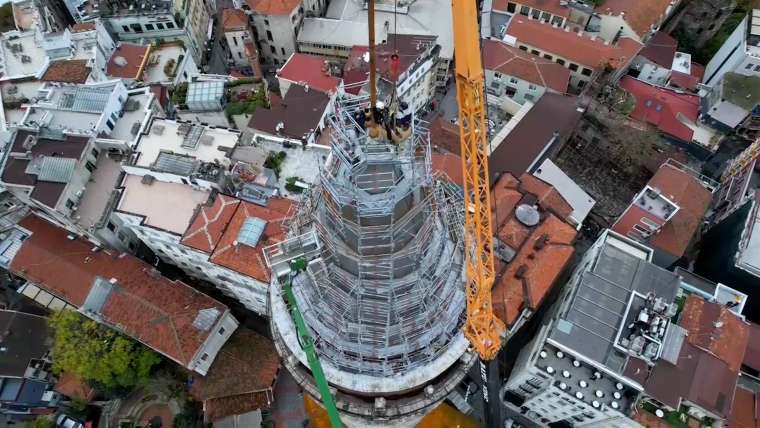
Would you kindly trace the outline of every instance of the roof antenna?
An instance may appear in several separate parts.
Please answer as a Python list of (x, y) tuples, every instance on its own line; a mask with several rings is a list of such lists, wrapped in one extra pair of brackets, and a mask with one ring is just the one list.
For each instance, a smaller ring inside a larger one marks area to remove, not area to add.
[(375, 8), (375, 0), (367, 0), (368, 18), (368, 26), (369, 60), (370, 74), (369, 78), (370, 80), (369, 84), (370, 88), (370, 106), (373, 110), (376, 106), (377, 101), (376, 82), (376, 62), (375, 39), (375, 18), (374, 14)]

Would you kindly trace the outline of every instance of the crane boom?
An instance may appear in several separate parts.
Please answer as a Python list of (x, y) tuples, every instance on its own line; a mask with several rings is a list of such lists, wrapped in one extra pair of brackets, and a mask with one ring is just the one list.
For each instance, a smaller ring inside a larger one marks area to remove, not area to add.
[(501, 347), (501, 336), (505, 329), (504, 323), (493, 314), (491, 289), (495, 276), (493, 256), (493, 238), (491, 220), (490, 190), (488, 160), (489, 150), (485, 116), (484, 74), (481, 59), (476, 0), (452, 0), (453, 27), (455, 54), (455, 73), (457, 96), (465, 208), (465, 229), (464, 238), (466, 281), (467, 316), (464, 333), (482, 360), (493, 360)]

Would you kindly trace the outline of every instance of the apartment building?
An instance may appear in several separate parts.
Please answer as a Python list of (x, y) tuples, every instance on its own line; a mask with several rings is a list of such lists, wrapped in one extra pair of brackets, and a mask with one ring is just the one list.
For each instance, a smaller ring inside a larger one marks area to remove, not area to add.
[(276, 67), (284, 64), (289, 57), (297, 51), (296, 44), (298, 33), (304, 13), (304, 7), (301, 0), (292, 0), (278, 1), (270, 0), (264, 1), (248, 0), (246, 5), (249, 9), (254, 28), (254, 36), (258, 50), (265, 63)]
[(248, 17), (244, 11), (239, 9), (224, 9), (222, 15), (222, 26), (232, 62), (238, 67), (243, 67), (251, 65), (245, 47), (246, 42), (253, 40), (251, 35)]
[(568, 69), (553, 61), (543, 58), (537, 58), (533, 55), (501, 41), (483, 40), (482, 49), (483, 65), (485, 72), (486, 91), (491, 104), (501, 105), (510, 101), (521, 105), (528, 101), (535, 102), (546, 92), (563, 94), (567, 92), (571, 73)]
[(739, 24), (725, 41), (706, 66), (703, 83), (711, 88), (719, 85), (726, 73), (732, 72), (746, 76), (760, 76), (760, 26), (754, 23), (760, 16), (760, 9), (751, 9), (748, 14)]
[(576, 90), (581, 90), (608, 67), (613, 70), (613, 75), (618, 75), (627, 68), (642, 47), (641, 43), (632, 38), (622, 37), (614, 44), (594, 37), (590, 37), (532, 19), (519, 16), (512, 19), (506, 30), (505, 40), (522, 50), (557, 63), (568, 68), (571, 73), (570, 86)]
[(128, 254), (109, 252), (35, 215), (31, 215), (20, 221), (15, 231), (20, 232), (12, 246), (17, 249), (8, 268), (10, 272), (27, 282), (18, 291), (35, 300), (48, 303), (55, 298), (86, 316), (136, 340), (184, 367), (202, 375), (206, 374), (221, 348), (239, 324), (225, 305), (183, 283), (165, 278), (152, 266)]
[(514, 369), (503, 389), (507, 401), (529, 417), (545, 424), (563, 422), (571, 426), (604, 426), (635, 427), (640, 426), (629, 418), (643, 390), (649, 368), (661, 358), (673, 359), (669, 347), (672, 337), (671, 318), (678, 312), (674, 301), (680, 282), (678, 275), (651, 264), (653, 250), (613, 232), (606, 231), (586, 253), (571, 277), (551, 316), (532, 342), (521, 351)]

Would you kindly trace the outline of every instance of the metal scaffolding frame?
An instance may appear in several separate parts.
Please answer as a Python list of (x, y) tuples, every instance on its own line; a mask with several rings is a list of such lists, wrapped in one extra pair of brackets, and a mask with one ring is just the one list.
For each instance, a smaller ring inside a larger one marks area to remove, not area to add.
[(265, 249), (265, 258), (278, 277), (288, 271), (287, 260), (305, 256), (309, 262), (306, 271), (293, 278), (293, 292), (313, 337), (321, 360), (347, 372), (386, 377), (404, 373), (430, 363), (447, 350), (447, 346), (461, 330), (466, 315), (462, 273), (463, 200), (458, 189), (435, 179), (432, 173), (429, 134), (425, 123), (414, 119), (412, 136), (398, 146), (371, 139), (353, 118), (366, 105), (366, 99), (354, 99), (336, 102), (335, 114), (331, 117), (333, 148), (320, 172), (320, 180), (301, 201), (297, 213), (289, 225), (290, 239)]

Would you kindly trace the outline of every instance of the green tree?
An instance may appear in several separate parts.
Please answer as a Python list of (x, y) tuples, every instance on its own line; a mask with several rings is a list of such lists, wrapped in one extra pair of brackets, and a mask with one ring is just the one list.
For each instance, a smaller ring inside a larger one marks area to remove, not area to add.
[(128, 388), (148, 381), (152, 367), (160, 362), (159, 356), (151, 350), (136, 342), (73, 311), (65, 310), (53, 314), (50, 318), (50, 324), (54, 331), (54, 344), (53, 351), (54, 371), (59, 372), (64, 371), (74, 373), (89, 381), (98, 383), (109, 389), (116, 388)]

